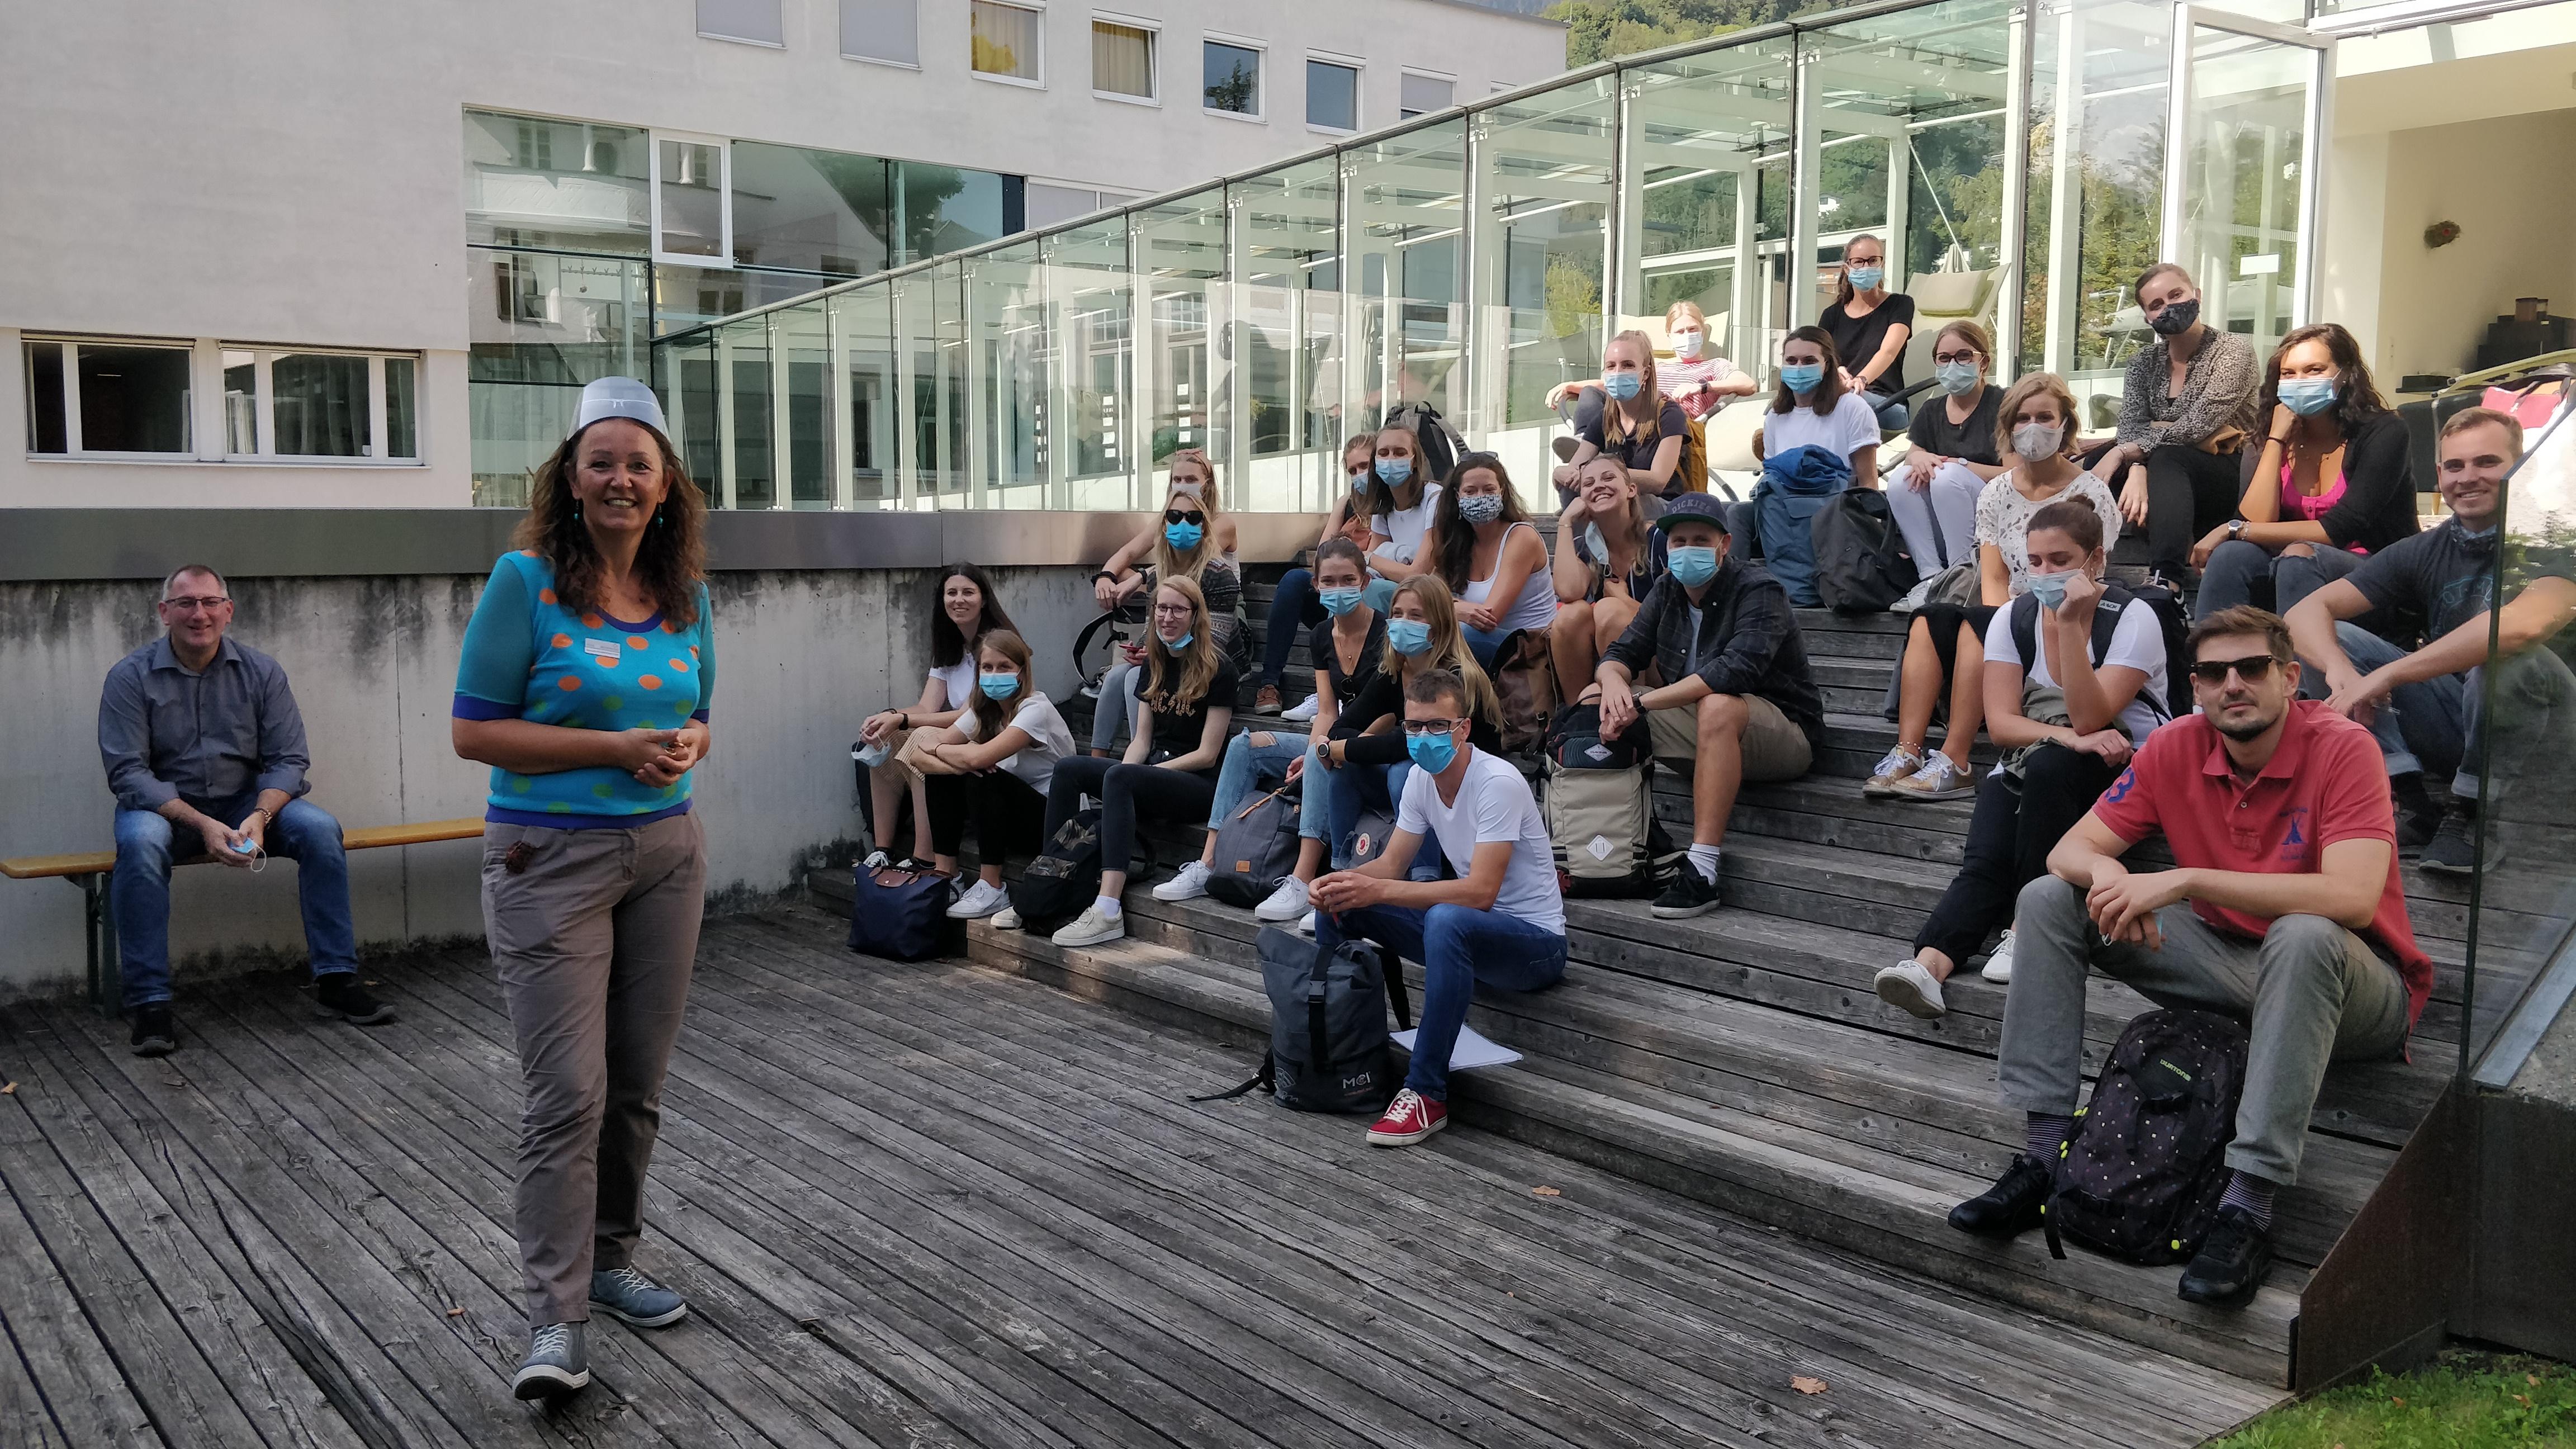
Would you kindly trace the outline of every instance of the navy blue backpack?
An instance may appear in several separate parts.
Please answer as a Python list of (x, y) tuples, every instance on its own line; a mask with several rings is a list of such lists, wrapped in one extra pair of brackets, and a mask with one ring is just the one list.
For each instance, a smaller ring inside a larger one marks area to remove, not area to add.
[(1852, 470), (1848, 460), (1828, 449), (1813, 445), (1802, 445), (1768, 458), (1751, 502), (1760, 556), (1768, 571), (1781, 582), (1794, 606), (1817, 607), (1824, 603), (1817, 581), (1817, 559), (1813, 536), (1813, 520), (1851, 484)]
[(849, 948), (874, 956), (910, 962), (944, 954), (963, 954), (963, 923), (950, 920), (945, 913), (954, 900), (952, 876), (934, 871), (916, 871), (887, 866), (872, 871), (862, 864), (856, 871)]

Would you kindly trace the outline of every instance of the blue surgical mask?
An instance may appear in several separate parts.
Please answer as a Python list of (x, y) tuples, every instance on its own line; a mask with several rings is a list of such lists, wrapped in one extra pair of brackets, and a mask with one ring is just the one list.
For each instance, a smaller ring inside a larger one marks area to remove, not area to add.
[(1782, 383), (1793, 395), (1805, 395), (1815, 391), (1823, 379), (1824, 369), (1821, 363), (1804, 364), (1783, 364), (1779, 370), (1779, 376)]
[(1877, 289), (1884, 279), (1884, 268), (1877, 265), (1851, 266), (1848, 271), (1850, 281), (1855, 290), (1864, 292)]
[(1635, 398), (1640, 392), (1642, 385), (1642, 375), (1634, 372), (1620, 372), (1610, 374), (1604, 378), (1604, 388), (1610, 397), (1623, 402)]
[(1168, 641), (1165, 646), (1167, 650), (1177, 655), (1188, 647), (1194, 637), (1194, 632), (1184, 634), (1176, 639)]
[(1186, 550), (1195, 548), (1204, 536), (1204, 525), (1192, 523), (1167, 524), (1164, 535), (1168, 543), (1176, 549)]
[(1351, 491), (1355, 494), (1360, 494), (1366, 491), (1370, 483), (1372, 470), (1364, 468), (1350, 474)]
[(1497, 494), (1481, 494), (1459, 498), (1458, 510), (1462, 519), (1471, 524), (1479, 525), (1493, 522), (1501, 516), (1503, 509), (1503, 498)]
[(1935, 378), (1946, 393), (1953, 396), (1964, 395), (1976, 389), (1979, 383), (1977, 367), (1972, 363), (1952, 363), (1936, 366)]
[(1360, 605), (1364, 596), (1364, 590), (1360, 588), (1344, 588), (1319, 591), (1317, 598), (1330, 616), (1339, 617), (1348, 614)]
[(2282, 379), (2278, 386), (2279, 401), (2300, 416), (2312, 416), (2323, 412), (2335, 405), (2338, 389), (2337, 380), (2333, 378)]
[(996, 701), (1006, 700), (1017, 694), (1021, 687), (1020, 675), (1014, 674), (979, 674), (979, 685), (983, 693), (989, 698)]
[(1587, 523), (1581, 536), (1584, 550), (1593, 561), (1608, 564), (1610, 557), (1610, 550), (1605, 537), (1596, 524)]
[(2064, 574), (2046, 573), (2034, 573), (2029, 577), (2028, 592), (2040, 601), (2041, 606), (2053, 612), (2061, 606), (2065, 596), (2068, 576)]
[(1449, 732), (1429, 735), (1406, 734), (1406, 752), (1416, 766), (1435, 775), (1444, 771), (1453, 763), (1456, 753), (1455, 737)]
[(1391, 486), (1401, 486), (1410, 478), (1412, 471), (1411, 459), (1406, 458), (1377, 458), (1373, 464), (1377, 477)]
[(1400, 619), (1390, 619), (1387, 624), (1387, 641), (1398, 653), (1410, 657), (1419, 656), (1430, 650), (1430, 629), (1425, 621)]
[(1667, 570), (1686, 587), (1699, 587), (1715, 576), (1719, 566), (1717, 549), (1705, 546), (1669, 547), (1667, 554)]

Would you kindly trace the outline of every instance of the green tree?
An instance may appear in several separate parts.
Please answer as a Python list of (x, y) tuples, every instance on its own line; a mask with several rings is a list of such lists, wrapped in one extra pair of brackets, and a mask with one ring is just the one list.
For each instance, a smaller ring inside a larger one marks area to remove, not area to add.
[(1543, 13), (1568, 24), (1567, 62), (1570, 68), (1699, 39), (1824, 8), (1810, 0), (1562, 0)]

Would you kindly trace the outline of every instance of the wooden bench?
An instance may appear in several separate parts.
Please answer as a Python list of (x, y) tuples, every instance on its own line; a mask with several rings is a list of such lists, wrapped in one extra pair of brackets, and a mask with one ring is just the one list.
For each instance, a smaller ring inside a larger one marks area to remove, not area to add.
[[(121, 989), (112, 912), (108, 909), (108, 885), (116, 859), (114, 850), (0, 859), (0, 875), (13, 879), (61, 878), (70, 880), (83, 893), (87, 944), (88, 995), (96, 1009), (113, 1014), (120, 1007)], [(479, 816), (454, 819), (343, 830), (345, 852), (480, 837), (485, 823)], [(214, 863), (212, 857), (199, 857), (179, 864)]]

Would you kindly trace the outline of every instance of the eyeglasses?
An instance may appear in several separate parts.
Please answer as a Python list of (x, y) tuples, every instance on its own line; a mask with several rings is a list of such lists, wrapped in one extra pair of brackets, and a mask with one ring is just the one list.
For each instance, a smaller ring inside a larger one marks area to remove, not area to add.
[(1981, 355), (1971, 350), (1960, 350), (1952, 352), (1936, 352), (1932, 358), (1937, 365), (1966, 364), (1973, 365), (1981, 359)]
[(1431, 719), (1423, 720), (1407, 719), (1402, 723), (1405, 735), (1416, 737), (1427, 737), (1451, 732), (1464, 721), (1457, 719)]
[(212, 611), (231, 602), (228, 596), (183, 596), (162, 600), (164, 606), (183, 612), (201, 609)]
[(2282, 661), (2269, 653), (2232, 660), (2196, 661), (2189, 667), (2195, 682), (2215, 688), (2224, 686), (2232, 670), (2249, 685), (2262, 683)]
[(1159, 618), (1187, 618), (1193, 616), (1194, 610), (1189, 604), (1157, 604), (1153, 606), (1153, 614)]
[(1189, 511), (1176, 508), (1167, 511), (1164, 516), (1167, 524), (1200, 524), (1205, 522), (1205, 514), (1201, 512)]

